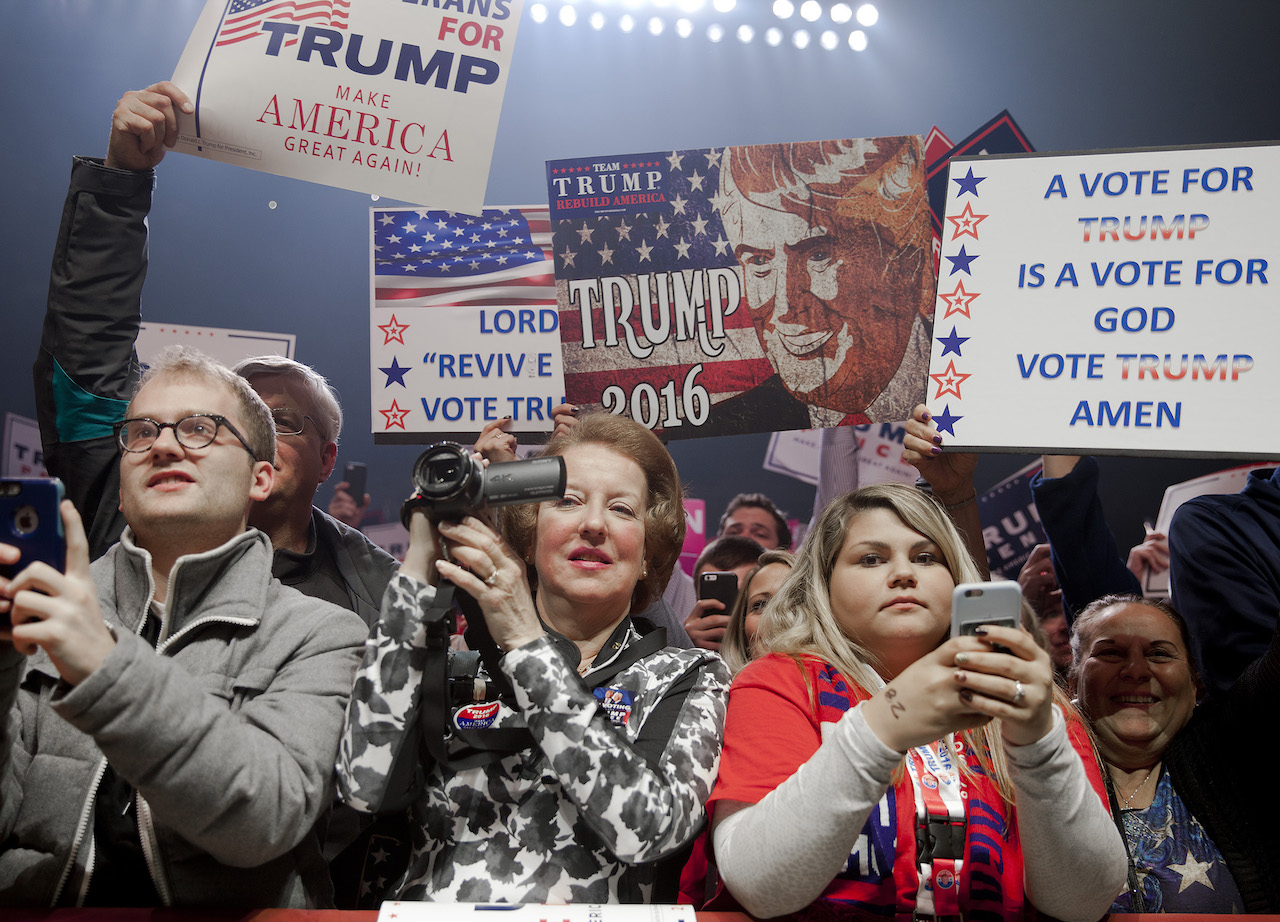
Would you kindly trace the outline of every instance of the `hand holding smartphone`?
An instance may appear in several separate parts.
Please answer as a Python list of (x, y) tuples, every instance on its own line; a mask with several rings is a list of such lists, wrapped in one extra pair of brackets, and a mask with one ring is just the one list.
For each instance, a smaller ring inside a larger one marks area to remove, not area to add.
[(350, 462), (345, 465), (343, 480), (348, 484), (347, 491), (358, 506), (363, 503), (367, 485), (367, 465), (362, 462)]
[[(974, 634), (977, 627), (984, 625), (994, 625), (1016, 628), (1021, 624), (1021, 588), (1015, 580), (996, 581), (958, 584), (953, 591), (951, 614), (951, 636), (955, 637)], [(994, 648), (1002, 652), (1009, 651), (997, 644)]]
[[(65, 570), (66, 540), (60, 509), (64, 491), (61, 482), (55, 478), (12, 478), (0, 481), (0, 542), (19, 549), (20, 557), (15, 564), (0, 564), (0, 577), (11, 579), (33, 562), (43, 561), (61, 572)], [(0, 626), (9, 627), (10, 621), (7, 609), (0, 613)]]
[(738, 579), (737, 574), (731, 571), (705, 571), (699, 576), (698, 589), (698, 599), (715, 599), (723, 603), (726, 614), (731, 609), (736, 599), (738, 591)]

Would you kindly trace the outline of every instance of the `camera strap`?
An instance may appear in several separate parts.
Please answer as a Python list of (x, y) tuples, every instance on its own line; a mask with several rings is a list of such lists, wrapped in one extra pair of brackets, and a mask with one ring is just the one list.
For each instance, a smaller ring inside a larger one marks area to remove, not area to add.
[[(536, 741), (527, 727), (500, 727), (468, 728), (455, 726), (448, 676), (450, 650), (447, 643), (431, 643), (431, 625), (434, 616), (442, 621), (454, 602), (455, 586), (442, 580), (431, 610), (426, 615), (429, 642), (424, 667), (419, 723), (423, 748), (432, 760), (450, 769), (461, 770), (483, 766), (515, 753), (535, 748)], [(493, 641), (478, 605), (466, 592), (456, 591), (457, 602), (467, 616), (467, 639), (469, 645), (479, 645), (478, 653), (487, 673), (487, 681), (498, 690), (498, 700), (514, 706), (514, 691), (500, 669), (501, 652)], [(666, 646), (666, 629), (656, 628), (622, 651), (614, 660), (580, 680), (586, 690), (594, 689), (641, 660)], [(466, 748), (449, 750), (451, 738)]]

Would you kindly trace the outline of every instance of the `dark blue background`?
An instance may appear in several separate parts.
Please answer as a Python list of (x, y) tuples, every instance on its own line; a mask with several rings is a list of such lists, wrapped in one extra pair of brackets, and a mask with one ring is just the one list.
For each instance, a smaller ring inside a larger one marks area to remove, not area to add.
[[(883, 0), (866, 52), (781, 48), (692, 39), (545, 24), (522, 22), (496, 144), (486, 203), (501, 205), (545, 202), (544, 161), (558, 158), (807, 139), (926, 133), (934, 124), (958, 141), (1006, 107), (1038, 151), (1280, 140), (1280, 3), (1256, 2), (949, 0)], [(373, 446), (367, 398), (368, 197), (174, 154), (162, 163), (152, 222), (151, 268), (144, 306), (146, 317), (180, 323), (297, 332), (299, 357), (331, 377), (341, 392), (349, 418), (338, 462), (366, 460), (375, 505), (394, 515), (416, 448)], [(123, 92), (169, 77), (204, 0), (11, 0), (0, 5), (4, 196), (2, 239), (7, 360), (0, 372), (0, 409), (35, 415), (29, 367), (38, 343), (50, 259), (72, 154), (104, 154), (113, 105)], [(729, 497), (740, 489), (764, 489), (803, 519), (813, 490), (759, 469), (766, 435), (674, 443), (673, 452), (693, 494), (706, 499), (713, 522)], [(1140, 540), (1142, 516), (1154, 516), (1165, 483), (1222, 466), (1221, 462), (1105, 458), (1106, 500), (1123, 543)], [(1018, 456), (990, 456), (979, 469), (985, 486), (1028, 460)], [(761, 29), (771, 24), (765, 0), (739, 0)], [(1271, 425), (1265, 408), (1258, 407), (1258, 425)]]

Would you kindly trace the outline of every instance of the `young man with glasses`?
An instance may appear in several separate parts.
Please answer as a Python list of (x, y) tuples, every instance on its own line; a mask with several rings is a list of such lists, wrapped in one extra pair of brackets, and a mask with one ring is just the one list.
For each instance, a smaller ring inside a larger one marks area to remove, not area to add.
[[(65, 482), (69, 495), (84, 518), (93, 558), (100, 556), (117, 540), (124, 524), (118, 508), (118, 471), (111, 425), (120, 418), (139, 373), (134, 348), (141, 320), (140, 301), (147, 263), (147, 226), (156, 166), (176, 136), (175, 107), (189, 103), (185, 94), (170, 83), (124, 95), (114, 112), (106, 161), (76, 157), (55, 253), (41, 349), (35, 364), (36, 398), (47, 468)], [(376, 622), (383, 592), (399, 564), (360, 533), (314, 507), (315, 493), (334, 468), (342, 419), (341, 408), (325, 379), (307, 366), (279, 356), (261, 356), (241, 362), (235, 369), (258, 391), (281, 424), (271, 495), (251, 509), (249, 522), (269, 536), (275, 553), (272, 570), (285, 584), (354, 611), (370, 625)]]
[[(39, 562), (0, 582), (0, 613), (13, 627), (0, 630), (0, 720), (0, 906), (326, 906), (333, 896), (314, 827), (331, 797), (332, 769), (346, 701), (367, 630), (353, 613), (303, 595), (271, 578), (271, 546), (260, 531), (247, 527), (249, 509), (271, 493), (277, 439), (268, 409), (242, 378), (199, 354), (175, 347), (160, 356), (114, 428), (124, 533), (108, 553), (90, 565), (87, 537), (72, 503), (62, 504), (68, 551), (63, 574)], [(17, 551), (0, 543), (0, 563), (15, 564)]]

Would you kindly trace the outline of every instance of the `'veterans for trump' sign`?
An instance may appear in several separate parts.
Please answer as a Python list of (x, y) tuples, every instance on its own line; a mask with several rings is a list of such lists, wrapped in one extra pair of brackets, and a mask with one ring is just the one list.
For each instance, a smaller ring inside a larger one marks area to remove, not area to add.
[(1280, 448), (1255, 415), (1280, 388), (1280, 363), (1276, 359), (1277, 299), (1269, 284), (1280, 270), (1280, 243), (1269, 230), (1280, 205), (1280, 146), (1257, 146), (984, 158), (951, 163), (929, 388), (929, 406), (938, 424), (957, 447), (1056, 451), (1139, 452), (1280, 457)]
[(430, 206), (476, 213), (482, 209), (493, 145), (523, 0), (472, 0), (444, 4), (403, 0), (207, 0), (172, 78), (196, 103), (193, 115), (180, 115), (177, 150), (236, 165)]

